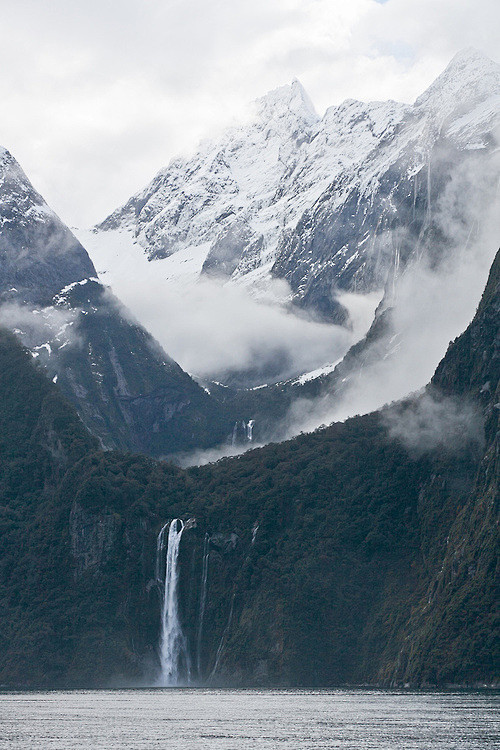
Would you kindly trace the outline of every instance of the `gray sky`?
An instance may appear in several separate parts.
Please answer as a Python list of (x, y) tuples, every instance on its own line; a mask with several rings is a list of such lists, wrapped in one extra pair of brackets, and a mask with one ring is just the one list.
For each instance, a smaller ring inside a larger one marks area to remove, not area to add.
[(0, 143), (13, 152), (37, 188), (67, 223), (84, 227), (99, 221), (140, 188), (175, 154), (191, 150), (200, 138), (214, 133), (242, 111), (246, 103), (297, 76), (320, 111), (347, 98), (413, 100), (434, 79), (458, 50), (470, 44), (499, 61), (500, 2), (494, 0), (217, 0), (0, 0), (0, 99), (2, 103)]

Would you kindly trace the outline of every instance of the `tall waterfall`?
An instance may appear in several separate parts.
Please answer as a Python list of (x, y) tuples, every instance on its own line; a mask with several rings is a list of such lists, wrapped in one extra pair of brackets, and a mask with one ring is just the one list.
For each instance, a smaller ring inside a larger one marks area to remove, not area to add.
[[(179, 684), (181, 667), (184, 667), (188, 682), (190, 675), (190, 667), (186, 639), (183, 633), (179, 617), (178, 600), (178, 557), (181, 538), (185, 527), (181, 519), (175, 519), (164, 525), (158, 536), (157, 545), (156, 568), (156, 578), (163, 591), (161, 617), (160, 652), (160, 661), (161, 671), (158, 684), (166, 686), (174, 686)], [(165, 546), (165, 538), (168, 527), (168, 534), (167, 543)], [(166, 556), (164, 556), (166, 545)]]

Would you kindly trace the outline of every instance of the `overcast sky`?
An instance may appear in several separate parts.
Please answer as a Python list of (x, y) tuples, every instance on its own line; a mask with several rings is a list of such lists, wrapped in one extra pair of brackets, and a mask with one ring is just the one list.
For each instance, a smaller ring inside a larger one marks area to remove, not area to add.
[(346, 98), (414, 100), (434, 79), (459, 49), (471, 45), (500, 61), (500, 2), (494, 0), (236, 0), (0, 0), (0, 99), (2, 103), (0, 143), (12, 151), (38, 189), (69, 225), (86, 226), (99, 221), (144, 185), (174, 154), (190, 151), (201, 137), (212, 134), (243, 111), (244, 104), (297, 76), (308, 91), (320, 114), (329, 106)]

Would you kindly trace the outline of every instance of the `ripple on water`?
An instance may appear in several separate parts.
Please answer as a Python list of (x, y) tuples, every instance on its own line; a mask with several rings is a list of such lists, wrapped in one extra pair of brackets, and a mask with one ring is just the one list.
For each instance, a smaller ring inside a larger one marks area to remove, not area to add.
[(432, 692), (360, 690), (259, 690), (131, 689), (127, 690), (88, 691), (6, 692), (0, 694), (0, 747), (12, 750), (70, 750), (88, 748), (95, 750), (152, 750), (159, 747), (168, 750), (319, 750), (323, 748), (349, 750), (491, 750), (499, 747), (498, 692)]

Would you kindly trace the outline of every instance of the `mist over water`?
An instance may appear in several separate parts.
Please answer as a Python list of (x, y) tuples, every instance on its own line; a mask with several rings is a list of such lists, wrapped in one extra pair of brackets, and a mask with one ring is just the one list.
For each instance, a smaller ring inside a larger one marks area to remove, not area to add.
[(146, 689), (142, 690), (22, 692), (0, 694), (0, 749), (21, 750), (34, 746), (41, 750), (74, 750), (84, 748), (96, 750), (151, 750), (158, 747), (167, 750), (277, 750), (311, 750), (339, 748), (345, 750), (494, 750), (499, 737), (498, 712), (499, 692), (436, 693), (368, 690), (240, 690)]

